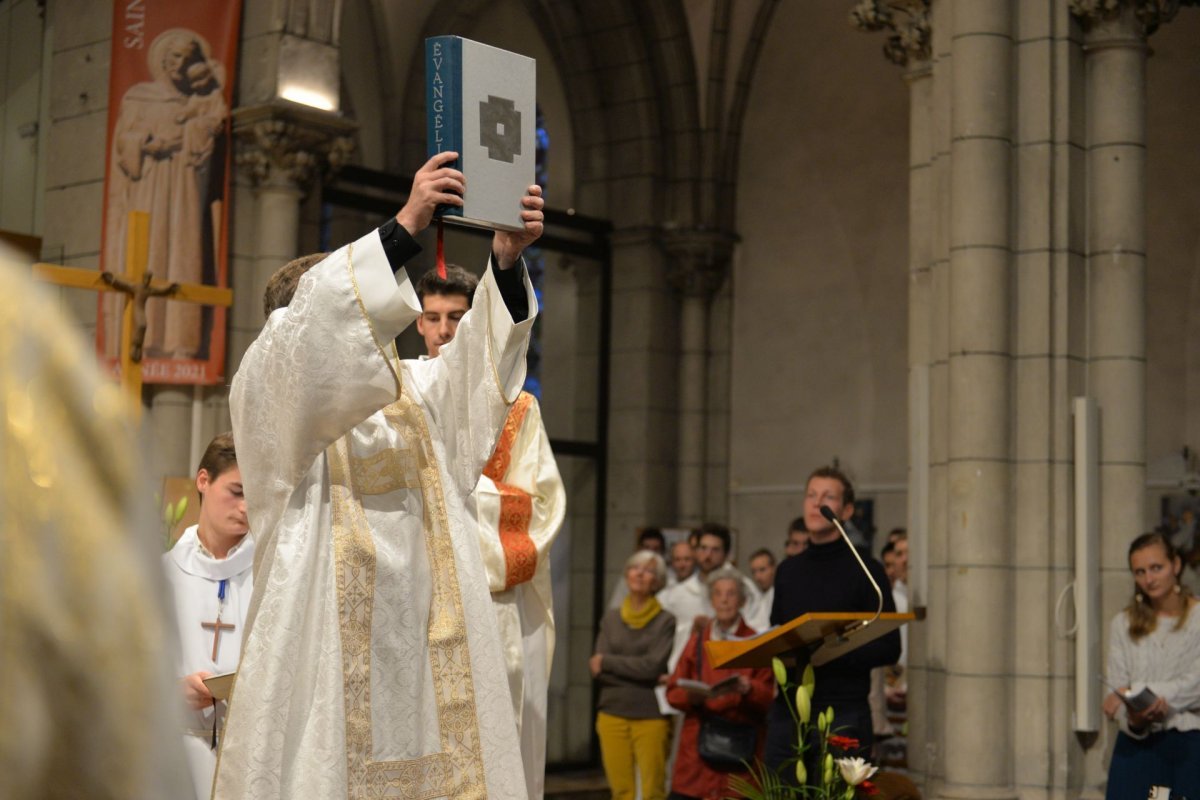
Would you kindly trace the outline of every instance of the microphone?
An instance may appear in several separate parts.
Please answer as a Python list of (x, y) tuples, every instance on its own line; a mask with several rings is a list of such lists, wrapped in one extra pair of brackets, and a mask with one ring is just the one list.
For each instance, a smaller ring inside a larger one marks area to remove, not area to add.
[(866, 566), (857, 549), (851, 541), (838, 517), (829, 506), (822, 504), (819, 509), (822, 516), (836, 527), (846, 544), (857, 560), (863, 572), (867, 577), (878, 597), (878, 606), (874, 616), (871, 620), (863, 623), (864, 628), (879, 618), (882, 612), (883, 604), (882, 592), (878, 584)]

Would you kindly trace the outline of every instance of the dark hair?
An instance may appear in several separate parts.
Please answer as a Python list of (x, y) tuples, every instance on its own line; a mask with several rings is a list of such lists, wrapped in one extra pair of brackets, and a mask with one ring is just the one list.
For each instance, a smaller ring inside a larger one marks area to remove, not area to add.
[(300, 280), (311, 268), (325, 259), (330, 253), (314, 253), (297, 258), (289, 262), (274, 272), (268, 281), (263, 296), (264, 317), (269, 318), (272, 312), (280, 308), (285, 308), (290, 304)]
[[(200, 461), (197, 471), (203, 470), (207, 472), (210, 481), (216, 480), (220, 475), (233, 468), (237, 467), (237, 461), (232, 432), (226, 432), (217, 435), (209, 444)], [(203, 494), (201, 494), (199, 500), (203, 503)]]
[(837, 480), (842, 484), (843, 492), (843, 505), (852, 505), (854, 501), (854, 490), (851, 482), (847, 476), (836, 466), (827, 465), (818, 468), (811, 473), (806, 482), (806, 490), (809, 483), (816, 478), (824, 478)]
[(665, 539), (660, 529), (651, 527), (642, 529), (639, 533), (637, 541), (640, 549), (643, 549), (642, 546), (647, 540), (656, 540), (665, 551), (666, 547)]
[(699, 536), (710, 535), (719, 538), (722, 542), (727, 557), (731, 548), (731, 536), (729, 528), (719, 523), (707, 522), (701, 525), (698, 529)]
[[(1145, 601), (1135, 584), (1134, 599), (1126, 609), (1129, 620), (1129, 633), (1132, 640), (1137, 641), (1155, 630), (1157, 622), (1157, 613), (1149, 602)], [(1141, 534), (1132, 541), (1127, 554), (1130, 560), (1135, 552), (1157, 544), (1163, 547), (1168, 561), (1172, 563), (1181, 556), (1166, 536), (1160, 532), (1154, 531)], [(1173, 629), (1177, 631), (1182, 629), (1186, 622), (1191, 603), (1187, 601), (1191, 594), (1179, 581), (1180, 576), (1176, 576), (1177, 585), (1184, 596), (1184, 607)]]
[(752, 553), (747, 563), (751, 562), (755, 559), (759, 557), (765, 556), (769, 559), (769, 563), (773, 566), (777, 563), (774, 555), (768, 548), (761, 548)]
[(430, 269), (423, 273), (417, 282), (415, 287), (418, 298), (423, 304), (426, 294), (441, 295), (461, 295), (466, 297), (469, 306), (473, 299), (479, 280), (475, 275), (456, 265), (446, 265), (446, 279), (441, 278), (436, 269)]
[(888, 541), (884, 546), (881, 551), (880, 556), (881, 559), (885, 556), (889, 554), (894, 554), (896, 550), (895, 543), (894, 541)]
[(803, 516), (799, 516), (792, 521), (788, 529), (788, 534), (794, 531), (807, 533), (807, 529), (805, 520)]

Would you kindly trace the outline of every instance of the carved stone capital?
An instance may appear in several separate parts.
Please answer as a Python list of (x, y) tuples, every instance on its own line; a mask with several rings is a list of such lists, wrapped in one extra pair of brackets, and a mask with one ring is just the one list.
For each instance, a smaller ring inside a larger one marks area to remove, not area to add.
[(734, 233), (703, 228), (665, 229), (662, 238), (663, 247), (669, 257), (668, 280), (672, 286), (685, 295), (694, 296), (711, 296), (723, 283), (728, 272), (737, 238)]
[(284, 102), (276, 102), (263, 105), (236, 109), (233, 113), (234, 132), (237, 140), (236, 165), (257, 186), (289, 187), (306, 193), (314, 180), (323, 175), (327, 178), (347, 163), (354, 150), (352, 135), (356, 124), (337, 115)]
[(930, 0), (860, 0), (850, 13), (850, 23), (860, 30), (871, 32), (883, 30), (891, 32), (883, 47), (884, 56), (897, 65), (906, 66), (914, 62), (928, 61), (931, 56)]
[(1183, 5), (1198, 5), (1197, 0), (1068, 0), (1070, 11), (1081, 23), (1086, 31), (1104, 22), (1115, 19), (1120, 16), (1124, 9), (1130, 8), (1146, 36), (1153, 34), (1159, 26), (1171, 21)]

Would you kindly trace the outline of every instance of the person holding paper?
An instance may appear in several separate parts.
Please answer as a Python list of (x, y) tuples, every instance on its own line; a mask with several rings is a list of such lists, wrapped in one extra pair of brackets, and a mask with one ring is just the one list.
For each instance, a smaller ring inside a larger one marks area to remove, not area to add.
[(639, 793), (634, 774), (640, 775), (640, 796), (642, 800), (663, 800), (666, 793), (666, 767), (671, 723), (660, 712), (654, 690), (667, 665), (677, 622), (658, 602), (654, 593), (665, 583), (666, 567), (662, 555), (643, 549), (630, 557), (625, 564), (624, 575), (629, 591), (620, 608), (608, 611), (603, 617), (588, 668), (599, 687), (596, 728), (599, 738), (603, 764), (613, 800), (633, 800)]
[(1135, 595), (1130, 605), (1113, 619), (1110, 629), (1107, 682), (1116, 688), (1103, 699), (1103, 712), (1120, 726), (1110, 765), (1106, 795), (1108, 800), (1145, 797), (1154, 785), (1169, 786), (1173, 796), (1200, 797), (1200, 614), (1194, 610), (1198, 600), (1180, 584), (1182, 560), (1169, 540), (1158, 532), (1140, 535), (1129, 546), (1129, 564), (1135, 583)]
[(766, 712), (772, 701), (774, 690), (771, 669), (764, 668), (717, 669), (712, 666), (704, 651), (704, 643), (710, 640), (744, 639), (757, 634), (743, 619), (741, 611), (747, 600), (744, 578), (735, 568), (723, 567), (709, 576), (707, 584), (713, 615), (711, 622), (692, 635), (668, 683), (667, 698), (671, 705), (685, 713), (680, 736), (680, 744), (673, 771), (670, 796), (676, 800), (699, 798), (718, 800), (729, 796), (728, 782), (731, 775), (750, 776), (743, 770), (731, 770), (712, 765), (703, 758), (698, 745), (702, 725), (706, 717), (719, 717), (754, 729), (757, 746), (756, 755), (761, 755), (764, 740)]
[(211, 441), (200, 462), (195, 482), (200, 499), (199, 523), (186, 529), (163, 560), (173, 598), (178, 633), (177, 672), (186, 706), (184, 747), (196, 799), (206, 800), (211, 794), (218, 738), (226, 716), (227, 702), (214, 698), (203, 679), (237, 669), (243, 633), (253, 585), (254, 540), (249, 536), (245, 501), (232, 433), (222, 433)]
[(399, 360), (393, 341), (422, 311), (403, 264), (421, 250), (412, 237), (428, 226), (438, 204), (460, 205), (468, 188), (451, 151), (436, 154), (417, 171), (406, 206), (384, 224), (314, 264), (311, 258), (276, 272), (266, 292), (278, 305), (238, 366), (229, 397), (250, 522), (256, 540), (255, 589), (213, 790), (217, 800), (407, 796), (525, 800), (527, 791), (502, 647), (475, 531), (466, 508), (525, 375), (525, 352), (538, 305), (520, 255), (543, 232), (543, 201), (537, 185), (510, 202), (521, 207), (522, 229), (494, 234), (490, 262), (452, 340), (431, 360)]

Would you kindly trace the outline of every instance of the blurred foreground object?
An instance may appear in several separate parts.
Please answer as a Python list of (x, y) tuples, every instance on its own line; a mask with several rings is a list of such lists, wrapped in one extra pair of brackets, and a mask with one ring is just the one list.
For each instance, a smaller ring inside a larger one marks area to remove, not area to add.
[(161, 579), (155, 570), (156, 526), (136, 497), (143, 489), (138, 449), (126, 400), (117, 387), (101, 379), (77, 332), (7, 251), (0, 250), (0, 720), (0, 798), (141, 798), (173, 796), (182, 774), (171, 722)]

